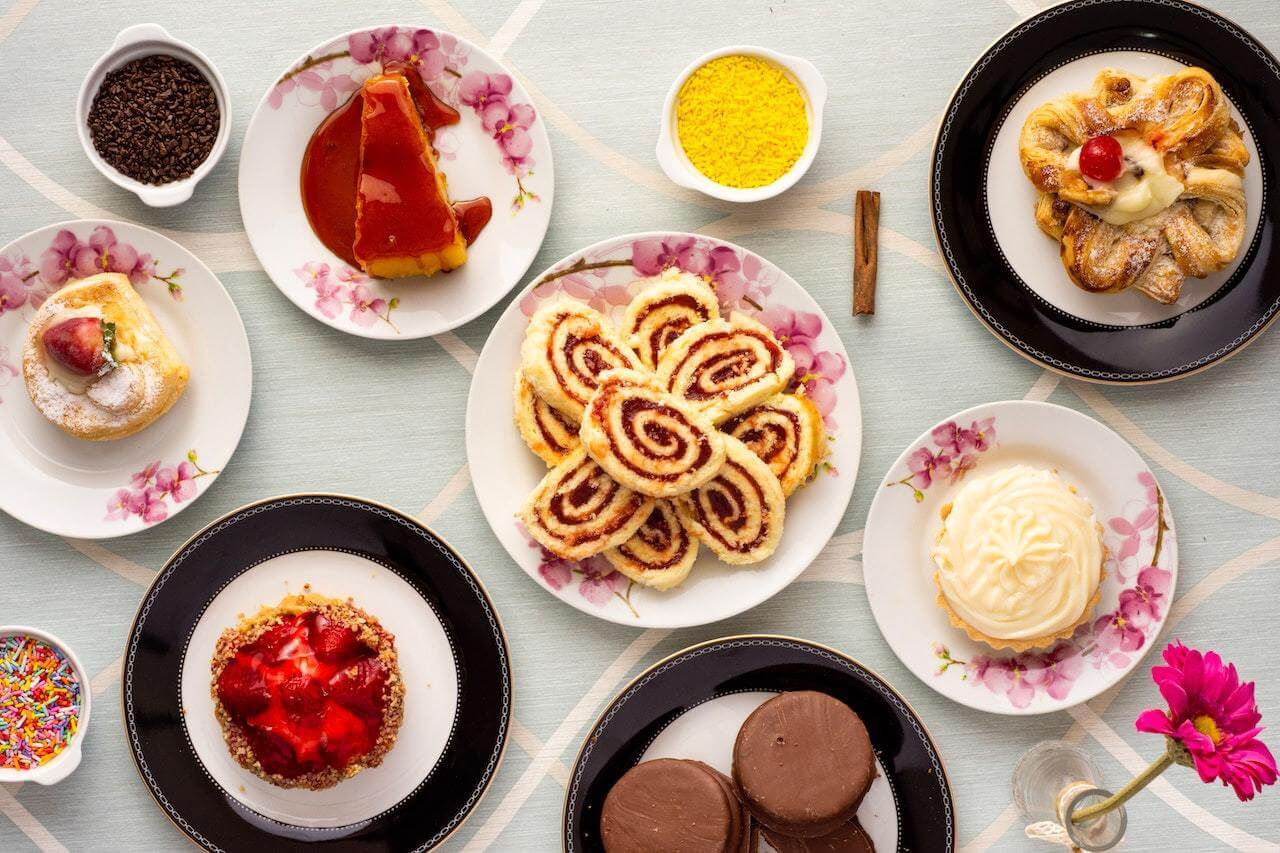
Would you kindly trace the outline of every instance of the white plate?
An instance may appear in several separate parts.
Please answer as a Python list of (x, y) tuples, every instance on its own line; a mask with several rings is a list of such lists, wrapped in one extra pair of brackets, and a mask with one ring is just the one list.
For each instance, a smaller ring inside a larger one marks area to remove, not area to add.
[(1248, 254), (1260, 220), (1264, 191), (1261, 163), (1248, 121), (1232, 103), (1230, 113), (1241, 129), (1245, 146), (1251, 156), (1244, 173), (1246, 220), (1241, 248), (1233, 263), (1201, 280), (1188, 278), (1176, 303), (1163, 305), (1133, 289), (1115, 294), (1086, 292), (1071, 282), (1061, 262), (1059, 243), (1040, 232), (1032, 215), (1039, 193), (1019, 168), (1018, 140), (1023, 125), (1033, 109), (1064, 94), (1089, 91), (1099, 70), (1112, 66), (1143, 77), (1171, 74), (1186, 68), (1187, 64), (1158, 54), (1138, 51), (1108, 51), (1079, 57), (1055, 69), (1026, 90), (1005, 115), (988, 158), (986, 187), (991, 230), (1012, 272), (1040, 297), (1068, 314), (1098, 324), (1121, 326), (1143, 325), (1173, 318), (1201, 304), (1229, 281)]
[[(438, 334), (464, 324), (497, 303), (523, 276), (540, 246), (548, 226), (553, 196), (552, 155), (545, 128), (522, 87), (502, 64), (471, 43), (444, 31), (407, 26), (358, 29), (327, 41), (296, 60), (264, 96), (250, 122), (240, 157), (239, 192), (242, 219), (249, 239), (266, 272), (287, 297), (311, 316), (346, 333), (377, 339), (415, 338)], [(460, 124), (438, 130), (434, 138), (451, 197), (462, 200), (485, 195), (493, 202), (494, 215), (469, 251), (464, 267), (426, 279), (377, 280), (349, 267), (314, 236), (302, 206), (299, 188), (302, 155), (315, 128), (386, 60), (400, 60), (412, 55), (429, 88), (461, 112)]]
[[(139, 225), (103, 220), (74, 220), (37, 229), (0, 249), (0, 293), (8, 296), (0, 312), (0, 469), (5, 473), (0, 492), (0, 509), (28, 524), (54, 534), (85, 539), (104, 539), (132, 533), (175, 516), (202, 494), (231, 459), (248, 417), (252, 384), (250, 352), (244, 327), (232, 300), (213, 273), (182, 246)], [(174, 407), (149, 427), (130, 437), (108, 442), (90, 442), (70, 436), (48, 422), (31, 404), (21, 374), (21, 357), (27, 328), (40, 302), (68, 281), (103, 267), (110, 271), (129, 272), (135, 287), (190, 368), (189, 385)], [(78, 272), (67, 272), (77, 257), (81, 259)]]
[[(634, 626), (670, 628), (706, 624), (733, 616), (771, 597), (797, 577), (821, 551), (837, 528), (853, 492), (861, 446), (861, 418), (857, 385), (843, 342), (820, 307), (796, 281), (762, 257), (733, 244), (694, 234), (652, 232), (616, 237), (591, 246), (556, 263), (515, 299), (497, 322), (478, 360), (468, 401), (466, 427), (468, 461), (479, 504), (499, 540), (522, 569), (545, 589), (578, 609), (607, 620)], [(807, 391), (825, 412), (830, 440), (829, 468), (789, 498), (783, 537), (775, 555), (755, 566), (734, 568), (720, 562), (704, 547), (690, 577), (678, 588), (663, 593), (629, 583), (601, 557), (577, 563), (543, 558), (542, 551), (516, 522), (515, 513), (546, 472), (546, 466), (525, 446), (513, 421), (512, 387), (528, 318), (544, 300), (564, 293), (592, 305), (618, 321), (632, 294), (631, 282), (672, 265), (713, 279), (723, 306), (755, 315), (781, 335), (798, 361), (798, 376), (815, 353), (828, 374), (813, 381)]]
[[(430, 604), (404, 578), (382, 565), (358, 555), (323, 549), (287, 553), (254, 566), (223, 588), (199, 617), (184, 653), (181, 675), (182, 718), (189, 740), (204, 769), (222, 789), (252, 811), (283, 823), (314, 828), (343, 826), (372, 819), (405, 799), (430, 775), (454, 731), (459, 680), (451, 642)], [(275, 787), (241, 766), (230, 754), (215, 713), (210, 687), (210, 665), (218, 638), (245, 613), (251, 614), (307, 587), (331, 598), (348, 599), (377, 618), (396, 639), (405, 690), (403, 721), (396, 740), (413, 748), (392, 748), (380, 766), (368, 769), (340, 785), (319, 791)]]
[[(1057, 405), (1023, 400), (981, 405), (959, 413), (922, 434), (893, 464), (873, 499), (864, 536), (863, 570), (868, 599), (880, 630), (898, 657), (916, 676), (944, 696), (975, 709), (1004, 714), (1038, 714), (1066, 709), (1092, 698), (1123, 679), (1153, 645), (1165, 621), (1176, 586), (1178, 557), (1172, 514), (1150, 468), (1123, 438), (1088, 416)], [(1017, 464), (1055, 469), (1089, 501), (1102, 525), (1108, 554), (1100, 601), (1089, 621), (1071, 638), (1046, 650), (1015, 654), (991, 649), (956, 629), (937, 605), (930, 549), (940, 524), (939, 509), (952, 499), (966, 473), (980, 475)], [(916, 472), (940, 455), (948, 458), (926, 478)], [(971, 441), (974, 429), (982, 429), (990, 446), (982, 450)], [(946, 437), (953, 427), (969, 431), (957, 444)]]

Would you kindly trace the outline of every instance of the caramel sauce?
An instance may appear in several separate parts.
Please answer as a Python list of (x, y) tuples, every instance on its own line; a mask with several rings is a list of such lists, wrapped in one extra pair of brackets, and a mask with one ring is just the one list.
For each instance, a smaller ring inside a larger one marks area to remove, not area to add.
[[(365, 98), (363, 87), (321, 122), (309, 141), (301, 164), (300, 187), (303, 208), (313, 232), (327, 248), (351, 266), (361, 268), (353, 249), (356, 238), (357, 192), (360, 179), (362, 119)], [(429, 139), (438, 128), (459, 123), (460, 113), (435, 95), (412, 67), (404, 63), (388, 63), (385, 74), (400, 75), (407, 81), (410, 94)], [(492, 206), (488, 198), (481, 197), (453, 204), (459, 230), (467, 244), (473, 243), (492, 216)]]

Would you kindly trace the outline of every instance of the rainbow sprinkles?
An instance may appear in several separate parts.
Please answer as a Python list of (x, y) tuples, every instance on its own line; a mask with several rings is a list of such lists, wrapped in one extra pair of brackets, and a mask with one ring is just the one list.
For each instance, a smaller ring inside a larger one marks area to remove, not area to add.
[(70, 662), (60, 651), (37, 639), (27, 636), (9, 636), (0, 639), (0, 768), (28, 770), (44, 765), (61, 753), (71, 742), (78, 730), (81, 707), (81, 684)]

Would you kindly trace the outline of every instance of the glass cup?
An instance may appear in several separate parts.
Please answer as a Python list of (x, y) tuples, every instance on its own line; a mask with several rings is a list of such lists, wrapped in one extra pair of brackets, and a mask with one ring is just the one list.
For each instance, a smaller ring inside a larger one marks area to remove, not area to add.
[(1127, 824), (1127, 817), (1123, 806), (1083, 823), (1074, 823), (1069, 819), (1072, 813), (1106, 799), (1111, 793), (1098, 786), (1101, 773), (1086, 751), (1064, 741), (1046, 741), (1035, 745), (1023, 755), (1013, 773), (1013, 799), (1026, 819), (1033, 822), (1050, 821), (1062, 826), (1073, 843), (1085, 851), (1104, 851), (1112, 849), (1123, 839)]

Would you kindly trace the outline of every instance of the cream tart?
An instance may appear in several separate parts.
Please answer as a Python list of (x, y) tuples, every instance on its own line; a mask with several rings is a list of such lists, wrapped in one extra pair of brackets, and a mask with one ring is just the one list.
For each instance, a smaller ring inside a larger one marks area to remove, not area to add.
[(998, 649), (1007, 648), (1020, 651), (1051, 646), (1056, 640), (1068, 638), (1087, 621), (1098, 602), (1106, 552), (1102, 539), (1102, 529), (1089, 502), (1054, 471), (1018, 465), (969, 481), (941, 511), (943, 522), (932, 550), (939, 604), (953, 623), (971, 638)]
[(212, 663), (212, 692), (217, 717), (231, 754), (239, 764), (273, 785), (285, 788), (325, 789), (381, 763), (395, 742), (403, 716), (404, 690), (393, 637), (375, 618), (349, 602), (306, 593), (291, 596), (226, 630), (218, 641)]

